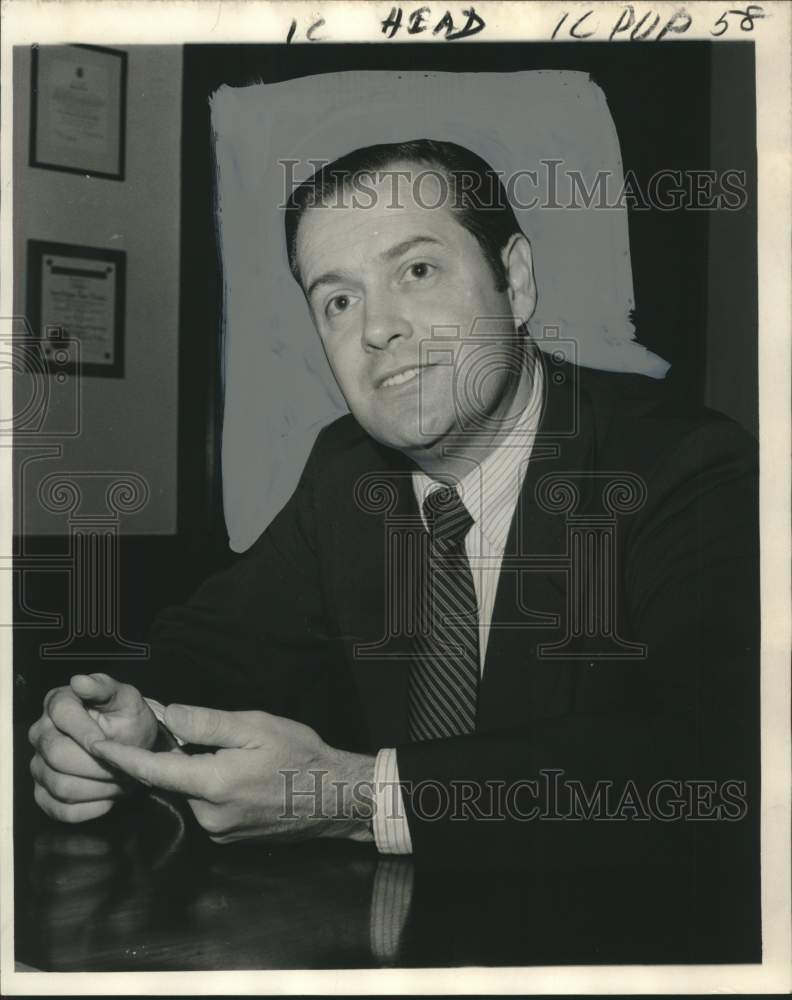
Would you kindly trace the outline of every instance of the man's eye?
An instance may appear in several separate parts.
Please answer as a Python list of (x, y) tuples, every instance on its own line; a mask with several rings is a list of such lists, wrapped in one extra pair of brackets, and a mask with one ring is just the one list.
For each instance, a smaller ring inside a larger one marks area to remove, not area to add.
[(421, 280), (427, 278), (435, 269), (434, 265), (424, 262), (417, 262), (410, 265), (407, 269), (405, 276), (406, 280)]
[(349, 308), (353, 301), (352, 297), (346, 294), (340, 294), (332, 297), (327, 303), (325, 311), (328, 316), (334, 316), (339, 315)]

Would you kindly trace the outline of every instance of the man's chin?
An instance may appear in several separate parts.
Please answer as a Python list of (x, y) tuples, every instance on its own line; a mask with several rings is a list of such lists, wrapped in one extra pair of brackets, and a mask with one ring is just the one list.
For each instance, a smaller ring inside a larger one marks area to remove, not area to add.
[(449, 430), (437, 431), (431, 427), (421, 427), (417, 420), (408, 423), (391, 424), (387, 426), (367, 427), (363, 424), (364, 429), (376, 440), (381, 444), (387, 447), (401, 452), (409, 457), (414, 458), (433, 449), (447, 434)]
[(446, 400), (434, 400), (410, 398), (389, 400), (374, 397), (351, 402), (346, 398), (351, 411), (363, 429), (375, 440), (383, 446), (400, 451), (410, 456), (430, 449), (452, 431), (455, 425), (454, 414)]

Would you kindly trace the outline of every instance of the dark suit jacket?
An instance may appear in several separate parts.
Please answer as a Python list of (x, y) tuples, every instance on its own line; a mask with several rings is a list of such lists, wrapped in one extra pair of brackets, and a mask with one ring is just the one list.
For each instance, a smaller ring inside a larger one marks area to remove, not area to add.
[[(758, 802), (759, 610), (756, 442), (735, 423), (713, 412), (679, 413), (670, 403), (665, 385), (643, 377), (556, 366), (546, 377), (546, 407), (504, 554), (479, 700), (476, 734), (411, 745), (407, 736), (408, 638), (386, 622), (394, 538), (418, 516), (407, 460), (375, 443), (349, 415), (321, 430), (292, 499), (234, 567), (207, 581), (186, 606), (167, 610), (156, 623), (152, 639), (162, 698), (229, 708), (258, 708), (308, 721), (333, 745), (367, 751), (396, 745), (416, 857), (464, 863), (472, 859), (547, 866), (642, 864), (653, 855), (695, 850), (733, 862), (736, 841), (754, 837)], [(473, 814), (430, 818), (437, 806), (425, 782), (447, 790), (459, 782), (513, 782), (538, 778), (544, 770), (581, 782), (611, 781), (617, 801), (629, 780), (644, 795), (657, 780), (744, 781), (749, 816), (732, 823), (483, 819)], [(593, 546), (610, 547), (610, 579), (589, 580)], [(572, 573), (569, 553), (574, 547), (585, 558)], [(581, 605), (569, 591), (582, 589)]]

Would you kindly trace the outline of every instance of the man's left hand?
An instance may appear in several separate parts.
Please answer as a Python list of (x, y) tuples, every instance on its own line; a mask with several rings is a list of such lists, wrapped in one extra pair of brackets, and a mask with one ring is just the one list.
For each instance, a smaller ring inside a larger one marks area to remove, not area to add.
[(362, 841), (373, 841), (370, 821), (373, 808), (374, 758), (329, 747), (310, 726), (259, 711), (227, 712), (201, 707), (173, 705), (167, 707), (165, 721), (171, 732), (189, 744), (221, 748), (214, 752), (187, 754), (179, 751), (155, 752), (110, 741), (99, 741), (92, 746), (92, 753), (145, 785), (185, 795), (198, 822), (217, 844), (258, 837), (280, 842), (326, 837), (339, 837)]

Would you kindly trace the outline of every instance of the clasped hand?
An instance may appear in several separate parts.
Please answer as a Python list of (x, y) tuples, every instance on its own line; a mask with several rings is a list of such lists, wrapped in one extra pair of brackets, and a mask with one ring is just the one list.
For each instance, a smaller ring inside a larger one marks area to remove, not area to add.
[(130, 778), (142, 785), (184, 795), (199, 824), (217, 844), (260, 836), (276, 842), (337, 836), (360, 841), (372, 841), (370, 825), (374, 758), (330, 748), (310, 726), (260, 711), (226, 712), (209, 708), (169, 705), (164, 720), (171, 733), (187, 743), (207, 748), (207, 752), (188, 754), (175, 747), (162, 751), (156, 750), (157, 721), (137, 690), (103, 675), (73, 678), (69, 688), (49, 692), (42, 718), (32, 727), (30, 737), (37, 752), (31, 765), (39, 805), (54, 818), (77, 822), (104, 814), (128, 786)]

